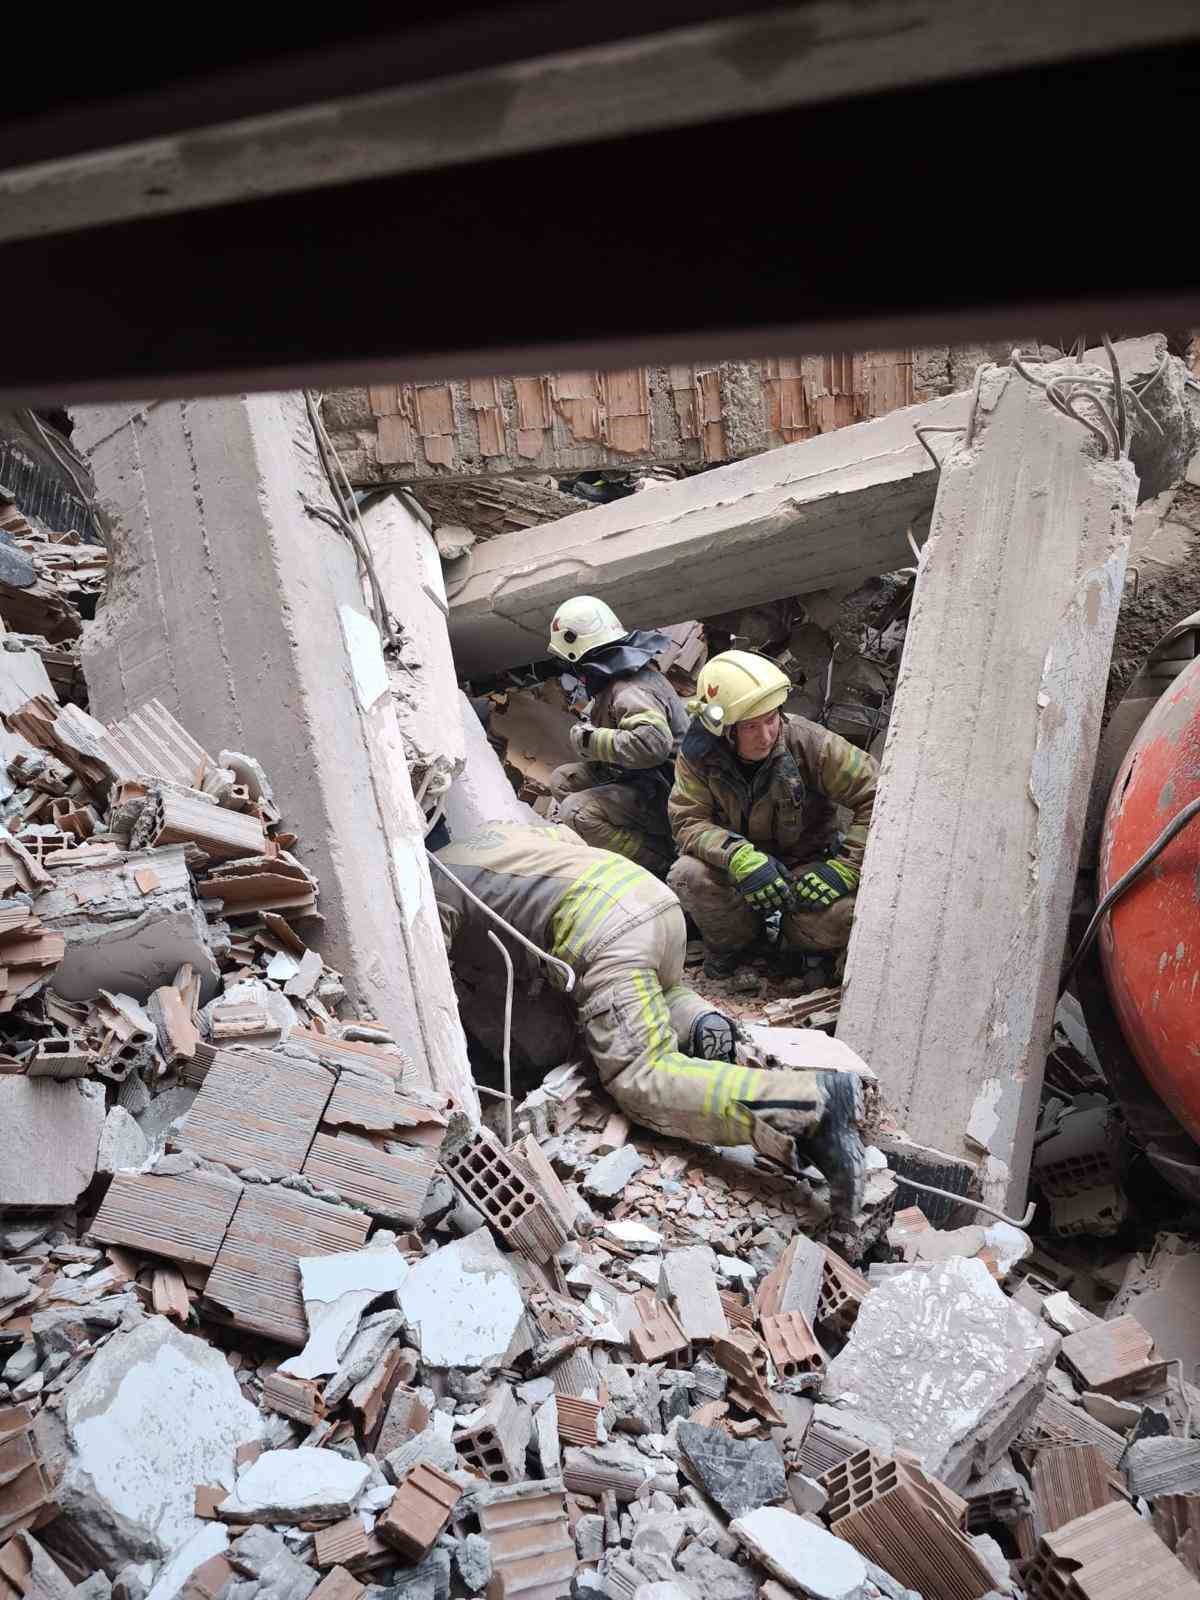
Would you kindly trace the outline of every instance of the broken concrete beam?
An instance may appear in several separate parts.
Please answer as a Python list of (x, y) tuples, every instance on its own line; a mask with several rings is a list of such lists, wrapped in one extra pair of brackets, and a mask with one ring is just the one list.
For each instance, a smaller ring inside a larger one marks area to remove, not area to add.
[(203, 998), (210, 999), (217, 989), (218, 969), (209, 944), (207, 922), (193, 891), (183, 846), (124, 855), (113, 864), (56, 867), (52, 887), (37, 897), (34, 908), (45, 925), (64, 936), (67, 949), (53, 979), (54, 990), (68, 1000), (90, 1000), (99, 989), (128, 994), (141, 1001), (170, 980), (181, 966), (190, 965), (199, 979)]
[(627, 626), (660, 626), (889, 572), (910, 560), (905, 529), (922, 524), (933, 506), (938, 470), (915, 436), (914, 425), (960, 427), (966, 420), (970, 397), (958, 394), (786, 446), (535, 528), (500, 536), (475, 547), (472, 572), (450, 603), (450, 632), (459, 669), (476, 677), (541, 658), (556, 605), (581, 589), (610, 603)]
[(391, 490), (372, 499), (362, 511), (363, 528), (385, 609), (402, 620), (404, 649), (389, 671), (396, 716), (415, 784), (419, 786), (427, 773), (436, 772), (449, 779), (463, 769), (466, 754), (456, 668), (448, 633), (448, 608), (440, 554), (425, 521), (403, 496)]
[[(858, 1416), (886, 1425), (899, 1445), (911, 1452), (929, 1474), (956, 1490), (1001, 1457), (1018, 1426), (1032, 1414), (1042, 1396), (1045, 1377), (1058, 1349), (1058, 1337), (1006, 1296), (981, 1262), (959, 1258), (927, 1269), (906, 1271), (875, 1287), (865, 1301), (845, 1349), (830, 1363), (824, 1388), (827, 1395), (839, 1401), (848, 1428)], [(882, 1351), (902, 1348), (904, 1361), (883, 1360)], [(963, 1362), (970, 1349), (969, 1374)]]
[[(848, 958), (837, 1036), (878, 1067), (882, 1097), (912, 1139), (978, 1169), (986, 1196), (1019, 1210), (1024, 1195), (1063, 949), (1137, 494), (1133, 464), (1102, 454), (1089, 428), (1053, 407), (1044, 387), (1005, 367), (982, 376), (968, 441), (945, 448), (932, 525), (921, 558)], [(985, 1156), (964, 1136), (983, 1105), (992, 1123)], [(1077, 369), (1067, 362), (1037, 368), (1039, 379), (1066, 378)], [(963, 887), (987, 882), (982, 907)], [(938, 1064), (952, 1053), (959, 1066), (949, 1080)]]
[(428, 1462), (423, 1462), (414, 1467), (398, 1487), (393, 1499), (377, 1523), (377, 1531), (385, 1541), (409, 1560), (415, 1561), (424, 1556), (448, 1522), (452, 1511), (462, 1496), (462, 1488), (453, 1478)]
[(70, 1521), (72, 1545), (113, 1575), (128, 1561), (163, 1560), (204, 1527), (193, 1511), (197, 1483), (233, 1485), (237, 1447), (262, 1435), (262, 1418), (244, 1397), (223, 1352), (175, 1328), (166, 1318), (154, 1317), (112, 1338), (64, 1391), (62, 1412), (67, 1434), (67, 1464), (59, 1495), (64, 1517)]
[[(343, 977), (356, 1014), (379, 1017), (410, 1048), (416, 1072), (475, 1111), (476, 1101), (423, 849), (423, 818), (414, 800), (377, 627), (363, 602), (357, 557), (339, 528), (305, 513), (304, 504), (338, 514), (319, 461), (303, 395), (292, 393), (79, 410), (74, 437), (87, 454), (121, 560), (89, 634), (84, 663), (94, 715), (110, 722), (157, 698), (206, 749), (220, 752), (233, 730), (271, 776), (276, 797), (299, 837), (299, 860), (321, 884), (322, 954)], [(263, 662), (271, 662), (271, 693), (263, 690)], [(209, 875), (218, 887), (225, 868)]]
[(0, 1075), (0, 1207), (53, 1207), (73, 1204), (91, 1181), (95, 1172), (100, 1138), (105, 1119), (103, 1086), (78, 1080), (29, 1079), (23, 1075)]
[(239, 1473), (234, 1491), (218, 1507), (219, 1514), (225, 1521), (281, 1524), (338, 1522), (348, 1516), (365, 1488), (371, 1471), (367, 1464), (349, 1460), (332, 1450), (301, 1447), (295, 1449), (266, 1451)]

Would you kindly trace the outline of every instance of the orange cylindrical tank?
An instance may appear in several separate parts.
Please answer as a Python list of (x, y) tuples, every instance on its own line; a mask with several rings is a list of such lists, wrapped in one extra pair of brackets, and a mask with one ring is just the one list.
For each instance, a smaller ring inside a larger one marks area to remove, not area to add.
[[(1193, 819), (1111, 910), (1100, 930), (1099, 943), (1107, 986), (1127, 1041), (1150, 1084), (1195, 1140), (1200, 1138), (1200, 818)], [(1200, 795), (1200, 656), (1183, 670), (1149, 715), (1121, 764), (1108, 802), (1100, 851), (1100, 893), (1106, 893), (1189, 801)]]

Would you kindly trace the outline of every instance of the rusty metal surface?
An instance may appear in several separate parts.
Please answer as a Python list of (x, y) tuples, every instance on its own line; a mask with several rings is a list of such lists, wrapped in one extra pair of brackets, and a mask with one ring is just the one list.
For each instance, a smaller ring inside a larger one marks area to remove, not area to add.
[[(1113, 907), (1099, 934), (1101, 959), (1110, 994), (1126, 1038), (1146, 1078), (1193, 1138), (1200, 1138), (1200, 1051), (1195, 1020), (1200, 977), (1200, 820), (1193, 820)], [(1200, 794), (1200, 661), (1198, 657), (1181, 673), (1148, 716), (1119, 768), (1106, 811), (1100, 850), (1100, 894), (1106, 893), (1146, 850), (1183, 806)]]

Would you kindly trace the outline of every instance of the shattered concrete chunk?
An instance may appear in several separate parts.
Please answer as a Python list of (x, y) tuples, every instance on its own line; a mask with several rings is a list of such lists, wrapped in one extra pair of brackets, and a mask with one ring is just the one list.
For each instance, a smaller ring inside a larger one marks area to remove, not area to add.
[(729, 1332), (729, 1324), (721, 1301), (717, 1280), (717, 1262), (715, 1253), (709, 1246), (694, 1246), (668, 1252), (662, 1259), (662, 1274), (659, 1296), (672, 1304), (678, 1320), (689, 1340), (698, 1341), (725, 1338)]
[(104, 1122), (99, 1141), (96, 1169), (101, 1175), (112, 1176), (118, 1171), (137, 1168), (149, 1159), (152, 1146), (136, 1121), (121, 1105), (115, 1105), (109, 1112)]
[(865, 1561), (851, 1545), (786, 1509), (764, 1507), (732, 1522), (731, 1531), (758, 1562), (787, 1585), (814, 1600), (862, 1600), (868, 1578)]
[(266, 1451), (238, 1475), (235, 1491), (218, 1506), (219, 1515), (231, 1521), (265, 1523), (336, 1522), (350, 1515), (372, 1472), (368, 1465), (349, 1461), (334, 1451), (300, 1446), (294, 1450)]
[(590, 1169), (582, 1184), (584, 1194), (591, 1200), (602, 1204), (617, 1199), (632, 1178), (645, 1164), (645, 1160), (631, 1143), (621, 1147), (600, 1158)]
[(309, 1339), (303, 1351), (281, 1364), (280, 1370), (292, 1376), (310, 1379), (336, 1371), (368, 1305), (382, 1294), (396, 1292), (408, 1274), (408, 1264), (390, 1240), (381, 1247), (374, 1241), (365, 1250), (301, 1259), (299, 1264)]
[(889, 1278), (867, 1295), (846, 1347), (828, 1368), (825, 1390), (840, 1401), (840, 1421), (851, 1431), (860, 1416), (889, 1428), (897, 1444), (916, 1455), (927, 1472), (956, 1490), (993, 1463), (1012, 1437), (1012, 1423), (1037, 1407), (1047, 1371), (1058, 1349), (1058, 1337), (1004, 1294), (981, 1261), (959, 1259)]
[(759, 1582), (753, 1571), (713, 1552), (697, 1542), (681, 1552), (678, 1565), (687, 1578), (698, 1587), (705, 1600), (758, 1600)]
[[(91, 1181), (95, 1172), (100, 1137), (105, 1118), (104, 1086), (84, 1080), (59, 1081), (15, 1075), (0, 1075), (0, 1191), (0, 1206), (55, 1207), (73, 1204)], [(54, 1151), (54, 1160), (47, 1159), (48, 1151)]]
[(433, 1367), (479, 1367), (499, 1365), (505, 1357), (525, 1310), (521, 1289), (506, 1258), (499, 1251), (489, 1233), (482, 1230), (443, 1247), (413, 1265), (397, 1296), (406, 1321), (415, 1334), (423, 1360)]
[(229, 1532), (220, 1522), (205, 1522), (189, 1540), (175, 1551), (160, 1571), (148, 1595), (146, 1600), (174, 1600), (192, 1574), (206, 1561), (228, 1549)]
[(492, 1561), (490, 1545), (482, 1535), (472, 1532), (454, 1544), (453, 1558), (461, 1579), (470, 1594), (479, 1593), (486, 1589), (492, 1575)]
[(155, 1317), (111, 1339), (64, 1392), (63, 1407), (69, 1451), (60, 1497), (64, 1516), (71, 1520), (74, 1534), (101, 1567), (113, 1574), (129, 1561), (164, 1560), (202, 1528), (193, 1511), (196, 1484), (233, 1484), (237, 1447), (262, 1436), (259, 1411), (244, 1398), (223, 1353), (200, 1339), (183, 1333), (164, 1317)]
[(143, 1003), (155, 989), (171, 981), (178, 968), (189, 964), (200, 980), (203, 997), (207, 999), (217, 988), (219, 973), (208, 939), (208, 924), (195, 895), (183, 845), (125, 855), (112, 866), (82, 865), (57, 868), (52, 888), (37, 896), (34, 908), (44, 924), (66, 938), (66, 953), (52, 980), (55, 991), (67, 1000), (89, 1000), (100, 990), (127, 993)]
[(775, 1445), (766, 1441), (736, 1439), (719, 1429), (705, 1427), (685, 1421), (680, 1423), (677, 1436), (681, 1451), (710, 1498), (732, 1519), (763, 1506), (783, 1502), (788, 1492), (782, 1454)]
[(319, 1576), (288, 1548), (285, 1536), (261, 1526), (254, 1526), (244, 1533), (230, 1546), (228, 1559), (233, 1567), (257, 1583), (256, 1600), (306, 1600), (319, 1583)]

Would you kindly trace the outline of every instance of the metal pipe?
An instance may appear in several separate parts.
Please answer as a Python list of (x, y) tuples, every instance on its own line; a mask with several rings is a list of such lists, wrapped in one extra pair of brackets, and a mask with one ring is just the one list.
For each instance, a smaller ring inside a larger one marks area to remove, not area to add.
[(506, 1136), (505, 1147), (511, 1148), (513, 1141), (512, 1081), (511, 1070), (511, 1038), (514, 983), (514, 969), (512, 959), (505, 945), (495, 932), (489, 929), (488, 938), (500, 952), (505, 964), (507, 977), (504, 1022), (503, 1059)]
[(1022, 1219), (1010, 1217), (986, 1204), (969, 1196), (959, 1194), (916, 1181), (900, 1173), (895, 1173), (897, 1181), (910, 1188), (961, 1203), (992, 1217), (996, 1220), (1019, 1229), (1026, 1229), (1036, 1213), (1036, 1203), (1030, 1202)]

